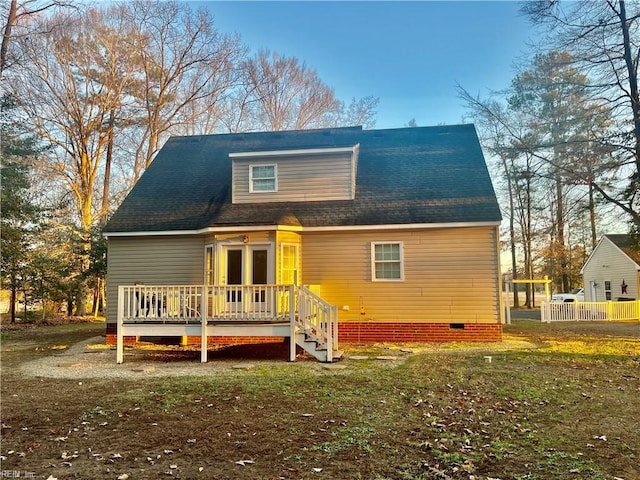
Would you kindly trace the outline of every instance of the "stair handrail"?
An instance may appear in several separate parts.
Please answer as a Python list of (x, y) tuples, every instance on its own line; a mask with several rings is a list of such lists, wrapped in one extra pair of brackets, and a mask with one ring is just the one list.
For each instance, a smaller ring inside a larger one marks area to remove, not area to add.
[(331, 363), (333, 352), (338, 349), (337, 328), (337, 308), (329, 303), (305, 286), (300, 286), (297, 288), (298, 298), (298, 314), (296, 318), (296, 323), (303, 333), (317, 343), (319, 347), (326, 349), (327, 357), (326, 361)]

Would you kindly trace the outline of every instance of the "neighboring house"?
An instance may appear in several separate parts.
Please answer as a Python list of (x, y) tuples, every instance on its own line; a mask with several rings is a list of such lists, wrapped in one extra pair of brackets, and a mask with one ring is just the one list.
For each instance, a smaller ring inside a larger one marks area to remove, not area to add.
[(631, 238), (625, 234), (617, 234), (613, 235), (604, 235), (600, 240), (582, 268), (581, 272), (583, 276), (585, 295), (585, 301), (634, 300), (639, 299), (638, 292), (640, 265), (640, 252), (632, 246)]
[[(104, 229), (108, 242), (107, 309), (107, 338), (116, 341), (117, 323), (121, 325), (120, 336), (149, 335), (181, 335), (205, 343), (255, 342), (294, 336), (297, 343), (309, 351), (310, 336), (317, 346), (331, 338), (345, 342), (500, 341), (502, 336), (501, 275), (499, 265), (499, 227), (501, 215), (474, 125), (378, 130), (364, 130), (360, 127), (312, 130), (171, 137)], [(204, 310), (208, 322), (200, 322)], [(303, 326), (302, 320), (317, 323)]]

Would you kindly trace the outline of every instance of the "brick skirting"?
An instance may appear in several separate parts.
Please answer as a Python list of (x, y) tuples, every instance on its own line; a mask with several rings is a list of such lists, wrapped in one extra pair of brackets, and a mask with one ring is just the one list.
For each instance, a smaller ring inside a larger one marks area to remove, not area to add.
[(461, 323), (457, 324), (441, 323), (396, 323), (388, 322), (382, 323), (374, 322), (346, 322), (338, 324), (339, 342), (350, 343), (369, 343), (382, 342), (399, 343), (444, 342), (502, 342), (502, 324), (477, 323)]
[[(456, 324), (440, 323), (344, 322), (339, 324), (339, 343), (368, 343), (387, 342), (394, 343), (449, 342), (502, 342), (502, 324), (474, 323), (460, 323)], [(284, 337), (241, 337), (222, 336), (208, 338), (208, 345), (235, 345), (246, 344), (279, 343), (284, 342)], [(106, 325), (106, 344), (113, 345), (117, 344), (116, 325), (111, 323)], [(188, 337), (187, 344), (200, 345), (200, 337)], [(124, 337), (124, 345), (132, 345), (136, 343), (136, 337)]]

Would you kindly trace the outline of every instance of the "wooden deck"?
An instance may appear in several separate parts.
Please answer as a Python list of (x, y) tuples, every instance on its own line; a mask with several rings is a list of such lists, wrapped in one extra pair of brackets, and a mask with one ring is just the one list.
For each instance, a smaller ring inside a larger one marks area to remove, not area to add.
[(292, 285), (238, 285), (212, 286), (198, 285), (166, 286), (119, 286), (118, 297), (117, 342), (117, 363), (124, 362), (124, 336), (188, 336), (201, 338), (201, 362), (207, 362), (207, 338), (218, 336), (267, 336), (288, 337), (296, 340), (290, 342), (290, 360), (295, 361), (296, 345), (300, 345), (321, 361), (331, 362), (338, 346), (337, 319), (337, 308), (329, 304), (306, 288)]

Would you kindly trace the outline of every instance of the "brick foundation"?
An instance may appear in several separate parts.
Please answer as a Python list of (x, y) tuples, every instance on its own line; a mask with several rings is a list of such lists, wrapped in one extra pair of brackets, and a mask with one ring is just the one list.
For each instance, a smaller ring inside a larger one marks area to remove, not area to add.
[[(498, 324), (473, 323), (459, 324), (437, 323), (345, 322), (339, 324), (339, 343), (376, 343), (380, 342), (399, 343), (458, 342), (502, 342), (502, 325)], [(230, 345), (275, 343), (281, 343), (285, 342), (285, 337), (260, 337), (256, 336), (244, 337), (221, 336), (208, 338), (208, 344), (217, 346)], [(116, 324), (106, 324), (106, 343), (113, 346), (117, 343)], [(200, 345), (200, 337), (187, 337), (187, 343), (191, 345)], [(124, 340), (125, 345), (134, 345), (137, 337), (127, 336)]]
[(502, 342), (502, 324), (466, 323), (455, 324), (441, 323), (396, 323), (386, 322), (382, 323), (362, 322), (345, 322), (339, 324), (339, 342), (350, 343), (371, 343), (380, 342), (403, 343), (440, 342)]

